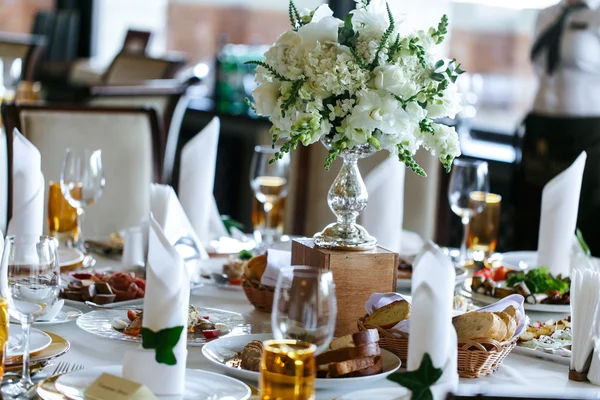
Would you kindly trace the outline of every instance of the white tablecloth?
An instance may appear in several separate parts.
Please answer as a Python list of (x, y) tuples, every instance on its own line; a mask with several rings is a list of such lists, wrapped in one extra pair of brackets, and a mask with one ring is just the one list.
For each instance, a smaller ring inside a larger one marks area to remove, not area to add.
[[(568, 366), (548, 361), (515, 354), (510, 354), (495, 374), (477, 379), (460, 379), (459, 394), (470, 394), (483, 393), (491, 395), (509, 396), (544, 395), (553, 397), (584, 398), (600, 398), (600, 388), (587, 383), (576, 383), (568, 380)], [(83, 331), (72, 323), (44, 327), (44, 329), (62, 336), (71, 342), (71, 350), (59, 359), (91, 367), (121, 364), (124, 352), (137, 344), (105, 339)], [(258, 312), (249, 304), (241, 288), (224, 290), (213, 286), (205, 286), (198, 289), (193, 290), (190, 303), (198, 307), (207, 307), (218, 308), (241, 313), (252, 326), (252, 333), (270, 332), (270, 314)], [(223, 373), (202, 356), (200, 347), (189, 347), (188, 367)], [(345, 387), (340, 381), (340, 390), (317, 391), (316, 400), (330, 400), (344, 393), (373, 388), (373, 385)], [(539, 313), (531, 316), (532, 320), (545, 320), (562, 316)], [(391, 381), (383, 380), (376, 383), (377, 387), (392, 387), (397, 385)], [(247, 382), (256, 386), (256, 382)], [(89, 311), (82, 306), (83, 311)]]

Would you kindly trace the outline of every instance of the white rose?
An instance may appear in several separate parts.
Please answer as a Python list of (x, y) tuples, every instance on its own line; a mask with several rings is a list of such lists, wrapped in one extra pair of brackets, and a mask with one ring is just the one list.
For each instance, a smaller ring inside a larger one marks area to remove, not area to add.
[(376, 89), (383, 90), (388, 90), (404, 81), (404, 71), (399, 67), (395, 65), (384, 65), (376, 67), (373, 71), (373, 77), (372, 84)]
[(314, 48), (317, 42), (324, 43), (337, 43), (338, 39), (338, 29), (342, 21), (333, 17), (324, 17), (316, 22), (312, 22), (303, 26), (298, 30), (298, 34), (301, 39), (301, 44), (302, 48)]
[(355, 129), (362, 129), (371, 132), (375, 129), (379, 129), (384, 133), (393, 133), (406, 130), (409, 123), (410, 119), (406, 111), (402, 108), (400, 103), (390, 95), (383, 91), (376, 91), (364, 90), (357, 93), (358, 104), (353, 109), (351, 114), (348, 119), (348, 123)]
[(387, 19), (387, 12), (384, 1), (380, 0), (372, 0), (367, 7), (351, 11), (353, 15), (352, 22), (354, 30), (360, 30), (365, 26), (378, 31), (383, 32), (389, 27), (389, 23)]
[(317, 23), (318, 22), (322, 19), (327, 17), (331, 17), (333, 16), (333, 12), (330, 8), (328, 4), (323, 4), (317, 8), (314, 12), (312, 17), (311, 22)]
[(276, 107), (279, 95), (280, 84), (276, 83), (262, 83), (253, 90), (252, 94), (255, 102), (256, 112), (259, 115), (267, 117), (271, 115)]
[(460, 95), (455, 84), (450, 83), (449, 87), (443, 92), (442, 97), (432, 102), (428, 103), (427, 107), (428, 117), (432, 119), (447, 117), (453, 118), (462, 110)]

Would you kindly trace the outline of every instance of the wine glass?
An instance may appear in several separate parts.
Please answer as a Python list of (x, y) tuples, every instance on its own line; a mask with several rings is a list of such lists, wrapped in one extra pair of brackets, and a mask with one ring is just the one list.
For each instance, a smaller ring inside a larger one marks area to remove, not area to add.
[(85, 209), (94, 203), (101, 195), (105, 185), (105, 181), (102, 162), (102, 150), (82, 149), (78, 150), (74, 149), (67, 149), (63, 162), (60, 180), (61, 190), (65, 198), (71, 206), (77, 209), (79, 228), (79, 237), (78, 244), (82, 249), (85, 242), (83, 236), (83, 218)]
[(29, 339), (31, 325), (35, 319), (52, 308), (59, 294), (60, 276), (60, 268), (57, 252), (58, 242), (55, 238), (47, 236), (9, 236), (6, 240), (1, 264), (0, 285), (0, 295), (8, 301), (8, 306), (11, 317), (20, 321), (22, 328), (23, 369), (20, 381), (14, 384), (3, 386), (2, 391), (4, 395), (17, 396), (26, 392), (33, 384), (30, 377), (29, 364)]
[(270, 146), (256, 146), (250, 169), (250, 183), (255, 195), (253, 206), (252, 217), (254, 228), (254, 233), (256, 241), (265, 245), (271, 244), (280, 238), (283, 233), (283, 229), (285, 206), (285, 200), (288, 190), (290, 156), (286, 152), (280, 160), (273, 157), (281, 148)]
[(335, 328), (337, 311), (337, 303), (332, 273), (324, 269), (304, 266), (283, 267), (279, 274), (276, 285), (271, 319), (274, 336), (276, 340), (293, 339), (313, 343), (318, 347), (315, 353), (319, 354), (327, 348), (332, 339)]
[[(453, 163), (453, 168), (448, 191), (448, 196), (450, 205), (453, 212), (460, 217), (463, 225), (463, 238), (460, 251), (460, 265), (466, 265), (468, 257), (467, 252), (468, 225), (472, 217), (480, 213), (485, 206), (485, 197), (489, 190), (488, 171), (488, 165), (486, 161), (475, 160), (455, 159)], [(480, 196), (472, 196), (476, 191), (485, 195)]]

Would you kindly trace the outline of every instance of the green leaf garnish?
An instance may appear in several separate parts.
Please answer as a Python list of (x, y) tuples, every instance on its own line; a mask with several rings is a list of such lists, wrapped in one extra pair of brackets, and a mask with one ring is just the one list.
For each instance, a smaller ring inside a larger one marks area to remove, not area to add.
[(547, 293), (551, 291), (558, 291), (563, 294), (569, 291), (570, 285), (568, 281), (555, 278), (551, 275), (546, 267), (540, 267), (529, 271), (526, 273), (520, 272), (513, 275), (508, 278), (507, 283), (507, 287), (513, 287), (520, 282), (524, 282), (528, 289), (534, 294)]
[(243, 224), (235, 220), (228, 215), (223, 215), (222, 214), (221, 219), (229, 235), (233, 234), (232, 233), (232, 228), (236, 228), (240, 230), (244, 228)]
[(245, 260), (249, 260), (254, 257), (253, 253), (250, 251), (246, 250), (242, 250), (238, 255), (238, 259), (245, 261)]
[(184, 328), (182, 325), (170, 328), (166, 328), (159, 331), (155, 332), (148, 328), (143, 327), (141, 328), (142, 342), (142, 347), (145, 349), (156, 349), (155, 358), (156, 362), (168, 365), (176, 365), (177, 361), (173, 349), (179, 341)]
[(388, 379), (401, 385), (411, 390), (412, 393), (411, 400), (432, 400), (433, 396), (431, 392), (430, 387), (440, 379), (443, 373), (443, 369), (434, 367), (429, 353), (425, 353), (422, 360), (421, 364), (417, 370), (405, 372), (397, 372), (388, 376)]
[(589, 248), (589, 247), (584, 239), (583, 235), (579, 228), (577, 228), (576, 233), (576, 235), (578, 242), (585, 254), (589, 257), (591, 256), (591, 252)]

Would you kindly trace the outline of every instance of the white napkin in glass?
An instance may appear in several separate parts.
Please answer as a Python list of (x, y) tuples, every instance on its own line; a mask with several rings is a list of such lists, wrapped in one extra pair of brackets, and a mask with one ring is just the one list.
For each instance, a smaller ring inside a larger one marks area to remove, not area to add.
[(287, 251), (278, 250), (272, 249), (267, 250), (267, 266), (265, 270), (261, 279), (261, 284), (266, 286), (275, 287), (281, 268), (291, 266), (291, 252)]
[(579, 203), (582, 181), (587, 155), (584, 150), (571, 166), (548, 182), (543, 190), (542, 196), (541, 217), (539, 230), (538, 253), (538, 265), (548, 267), (550, 272), (554, 275), (570, 275), (570, 255), (572, 238), (576, 228)]
[(415, 261), (412, 279), (412, 301), (407, 369), (411, 371), (418, 369), (425, 353), (430, 354), (434, 367), (443, 369), (443, 374), (436, 384), (431, 388), (434, 399), (443, 399), (448, 392), (456, 389), (458, 383), (457, 364), (457, 342), (456, 331), (452, 324), (452, 313), (455, 279), (455, 269), (451, 262), (435, 244), (428, 242)]
[(12, 205), (12, 216), (8, 224), (7, 235), (29, 235), (38, 236), (42, 235), (44, 216), (44, 196), (45, 184), (44, 177), (41, 171), (41, 156), (39, 150), (16, 129), (13, 133), (13, 161), (12, 182), (13, 186)]
[(361, 213), (360, 222), (373, 237), (377, 238), (378, 244), (392, 251), (397, 252), (401, 250), (404, 203), (404, 180), (406, 167), (395, 159), (390, 157), (384, 161), (367, 174), (364, 180), (369, 196), (369, 201), (365, 210)]
[(145, 384), (155, 395), (180, 395), (184, 393), (187, 352), (187, 334), (189, 299), (189, 276), (181, 258), (176, 250), (169, 242), (157, 221), (150, 217), (149, 247), (148, 264), (146, 268), (146, 291), (144, 302), (143, 327), (148, 328), (155, 332), (168, 328), (183, 326), (184, 328), (174, 351), (177, 362), (174, 366), (158, 363), (155, 359), (156, 353), (154, 349), (146, 349), (140, 348), (126, 352), (123, 365), (123, 377), (139, 383)]
[(155, 220), (161, 227), (170, 244), (174, 245), (179, 238), (184, 237), (190, 237), (199, 250), (201, 259), (208, 259), (208, 255), (201, 241), (197, 235), (186, 215), (179, 200), (172, 187), (167, 185), (151, 184), (151, 211)]
[(183, 147), (181, 155), (178, 192), (183, 208), (198, 236), (204, 245), (208, 245), (212, 239), (217, 239), (222, 236), (228, 236), (220, 216), (213, 194), (218, 141), (219, 139), (220, 121), (218, 117), (214, 117), (208, 125)]
[(582, 373), (587, 360), (593, 349), (593, 327), (594, 319), (600, 298), (600, 273), (596, 270), (586, 268), (584, 269), (575, 268), (572, 272), (571, 277), (571, 285), (570, 298), (572, 339), (571, 358), (571, 369)]

